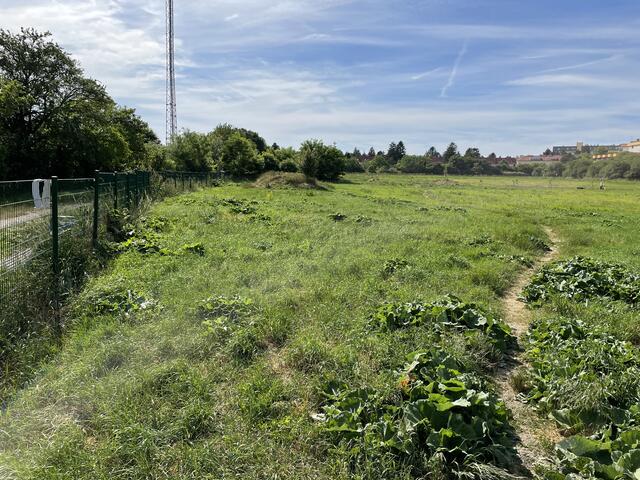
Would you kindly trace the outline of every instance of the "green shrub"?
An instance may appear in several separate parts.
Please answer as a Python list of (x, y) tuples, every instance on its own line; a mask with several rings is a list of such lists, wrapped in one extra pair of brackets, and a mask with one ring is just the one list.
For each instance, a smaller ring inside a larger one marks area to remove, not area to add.
[(453, 296), (447, 296), (433, 302), (391, 303), (383, 304), (370, 316), (369, 325), (373, 328), (383, 331), (391, 331), (404, 328), (426, 326), (432, 328), (437, 332), (444, 333), (449, 330), (464, 332), (470, 330), (478, 330), (486, 334), (500, 351), (505, 351), (515, 340), (508, 325), (503, 321), (492, 316), (473, 303), (465, 303)]
[(613, 300), (619, 300), (634, 305), (640, 301), (640, 275), (630, 272), (624, 267), (620, 265), (601, 262), (581, 257), (575, 257), (573, 259), (544, 266), (532, 279), (523, 291), (522, 296), (528, 303), (542, 303), (552, 295), (558, 295), (579, 302), (586, 301), (591, 298), (598, 297)]
[[(512, 465), (514, 454), (510, 437), (506, 407), (487, 388), (486, 384), (476, 375), (460, 373), (458, 361), (439, 352), (429, 351), (412, 355), (400, 378), (397, 390), (386, 395), (369, 388), (353, 389), (330, 386), (322, 413), (315, 416), (336, 445), (350, 456), (355, 471), (388, 462), (389, 455), (396, 463), (395, 468), (410, 467), (412, 475), (418, 477), (432, 474), (434, 457), (440, 459), (442, 466), (453, 476), (455, 471), (467, 470), (473, 465), (485, 463), (507, 468)], [(508, 478), (509, 474), (504, 472), (502, 478)]]
[(299, 153), (300, 169), (307, 177), (316, 178), (323, 180), (333, 180), (337, 179), (344, 174), (345, 167), (344, 156), (342, 152), (334, 146), (326, 146), (321, 140), (307, 140), (301, 146)]

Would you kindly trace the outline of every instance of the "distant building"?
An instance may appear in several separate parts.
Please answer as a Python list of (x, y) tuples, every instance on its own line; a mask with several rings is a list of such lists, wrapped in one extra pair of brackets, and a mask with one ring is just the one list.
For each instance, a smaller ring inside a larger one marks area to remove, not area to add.
[(620, 145), (621, 150), (625, 152), (638, 153), (640, 153), (640, 139), (638, 139), (625, 144)]
[(613, 152), (622, 150), (620, 145), (586, 145), (582, 142), (578, 142), (575, 146), (556, 146), (552, 147), (552, 151), (554, 155), (578, 154), (585, 153), (595, 153), (599, 151), (608, 152)]
[(484, 160), (489, 164), (494, 166), (498, 166), (504, 164), (511, 166), (515, 166), (517, 163), (517, 158), (509, 156), (505, 157), (488, 156)]
[(520, 156), (516, 159), (517, 165), (534, 164), (539, 164), (544, 165), (553, 164), (561, 161), (563, 155), (526, 155)]

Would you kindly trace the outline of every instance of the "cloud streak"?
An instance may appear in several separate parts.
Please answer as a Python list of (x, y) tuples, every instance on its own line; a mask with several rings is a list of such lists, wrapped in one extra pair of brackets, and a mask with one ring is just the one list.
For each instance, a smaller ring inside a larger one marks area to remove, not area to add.
[(467, 52), (467, 43), (465, 42), (459, 52), (457, 56), (448, 79), (446, 84), (442, 88), (440, 94), (440, 98), (447, 98), (448, 90), (454, 85), (460, 64), (462, 60)]

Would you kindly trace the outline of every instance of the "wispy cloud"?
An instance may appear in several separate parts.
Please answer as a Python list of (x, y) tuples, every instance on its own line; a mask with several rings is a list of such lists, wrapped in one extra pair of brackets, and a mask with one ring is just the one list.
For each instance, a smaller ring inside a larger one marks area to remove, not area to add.
[(615, 77), (610, 77), (590, 75), (566, 74), (546, 74), (544, 75), (535, 75), (505, 82), (507, 85), (516, 86), (533, 86), (550, 87), (554, 86), (561, 87), (594, 87), (610, 89), (613, 88), (637, 88), (637, 83), (632, 81)]
[(239, 14), (235, 13), (230, 15), (224, 18), (225, 22), (230, 22), (239, 18)]
[(562, 71), (573, 70), (596, 65), (607, 62), (610, 62), (622, 58), (618, 55), (615, 55), (604, 58), (601, 58), (596, 60), (575, 64), (559, 67), (548, 69), (542, 70), (541, 73), (548, 73)]
[(418, 74), (416, 74), (410, 77), (411, 79), (415, 81), (420, 80), (424, 78), (429, 77), (433, 75), (442, 71), (443, 71), (443, 67), (438, 67), (431, 70)]
[(460, 64), (463, 58), (467, 51), (467, 43), (465, 42), (462, 47), (457, 56), (450, 74), (447, 82), (442, 88), (440, 94), (440, 98), (447, 98), (448, 90), (454, 85)]

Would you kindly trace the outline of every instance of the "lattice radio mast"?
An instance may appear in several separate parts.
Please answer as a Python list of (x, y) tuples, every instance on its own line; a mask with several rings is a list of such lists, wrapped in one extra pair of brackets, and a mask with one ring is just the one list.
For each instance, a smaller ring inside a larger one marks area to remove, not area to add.
[(177, 124), (175, 76), (175, 59), (174, 36), (174, 9), (173, 0), (166, 0), (166, 145), (170, 144), (173, 140), (177, 133)]

